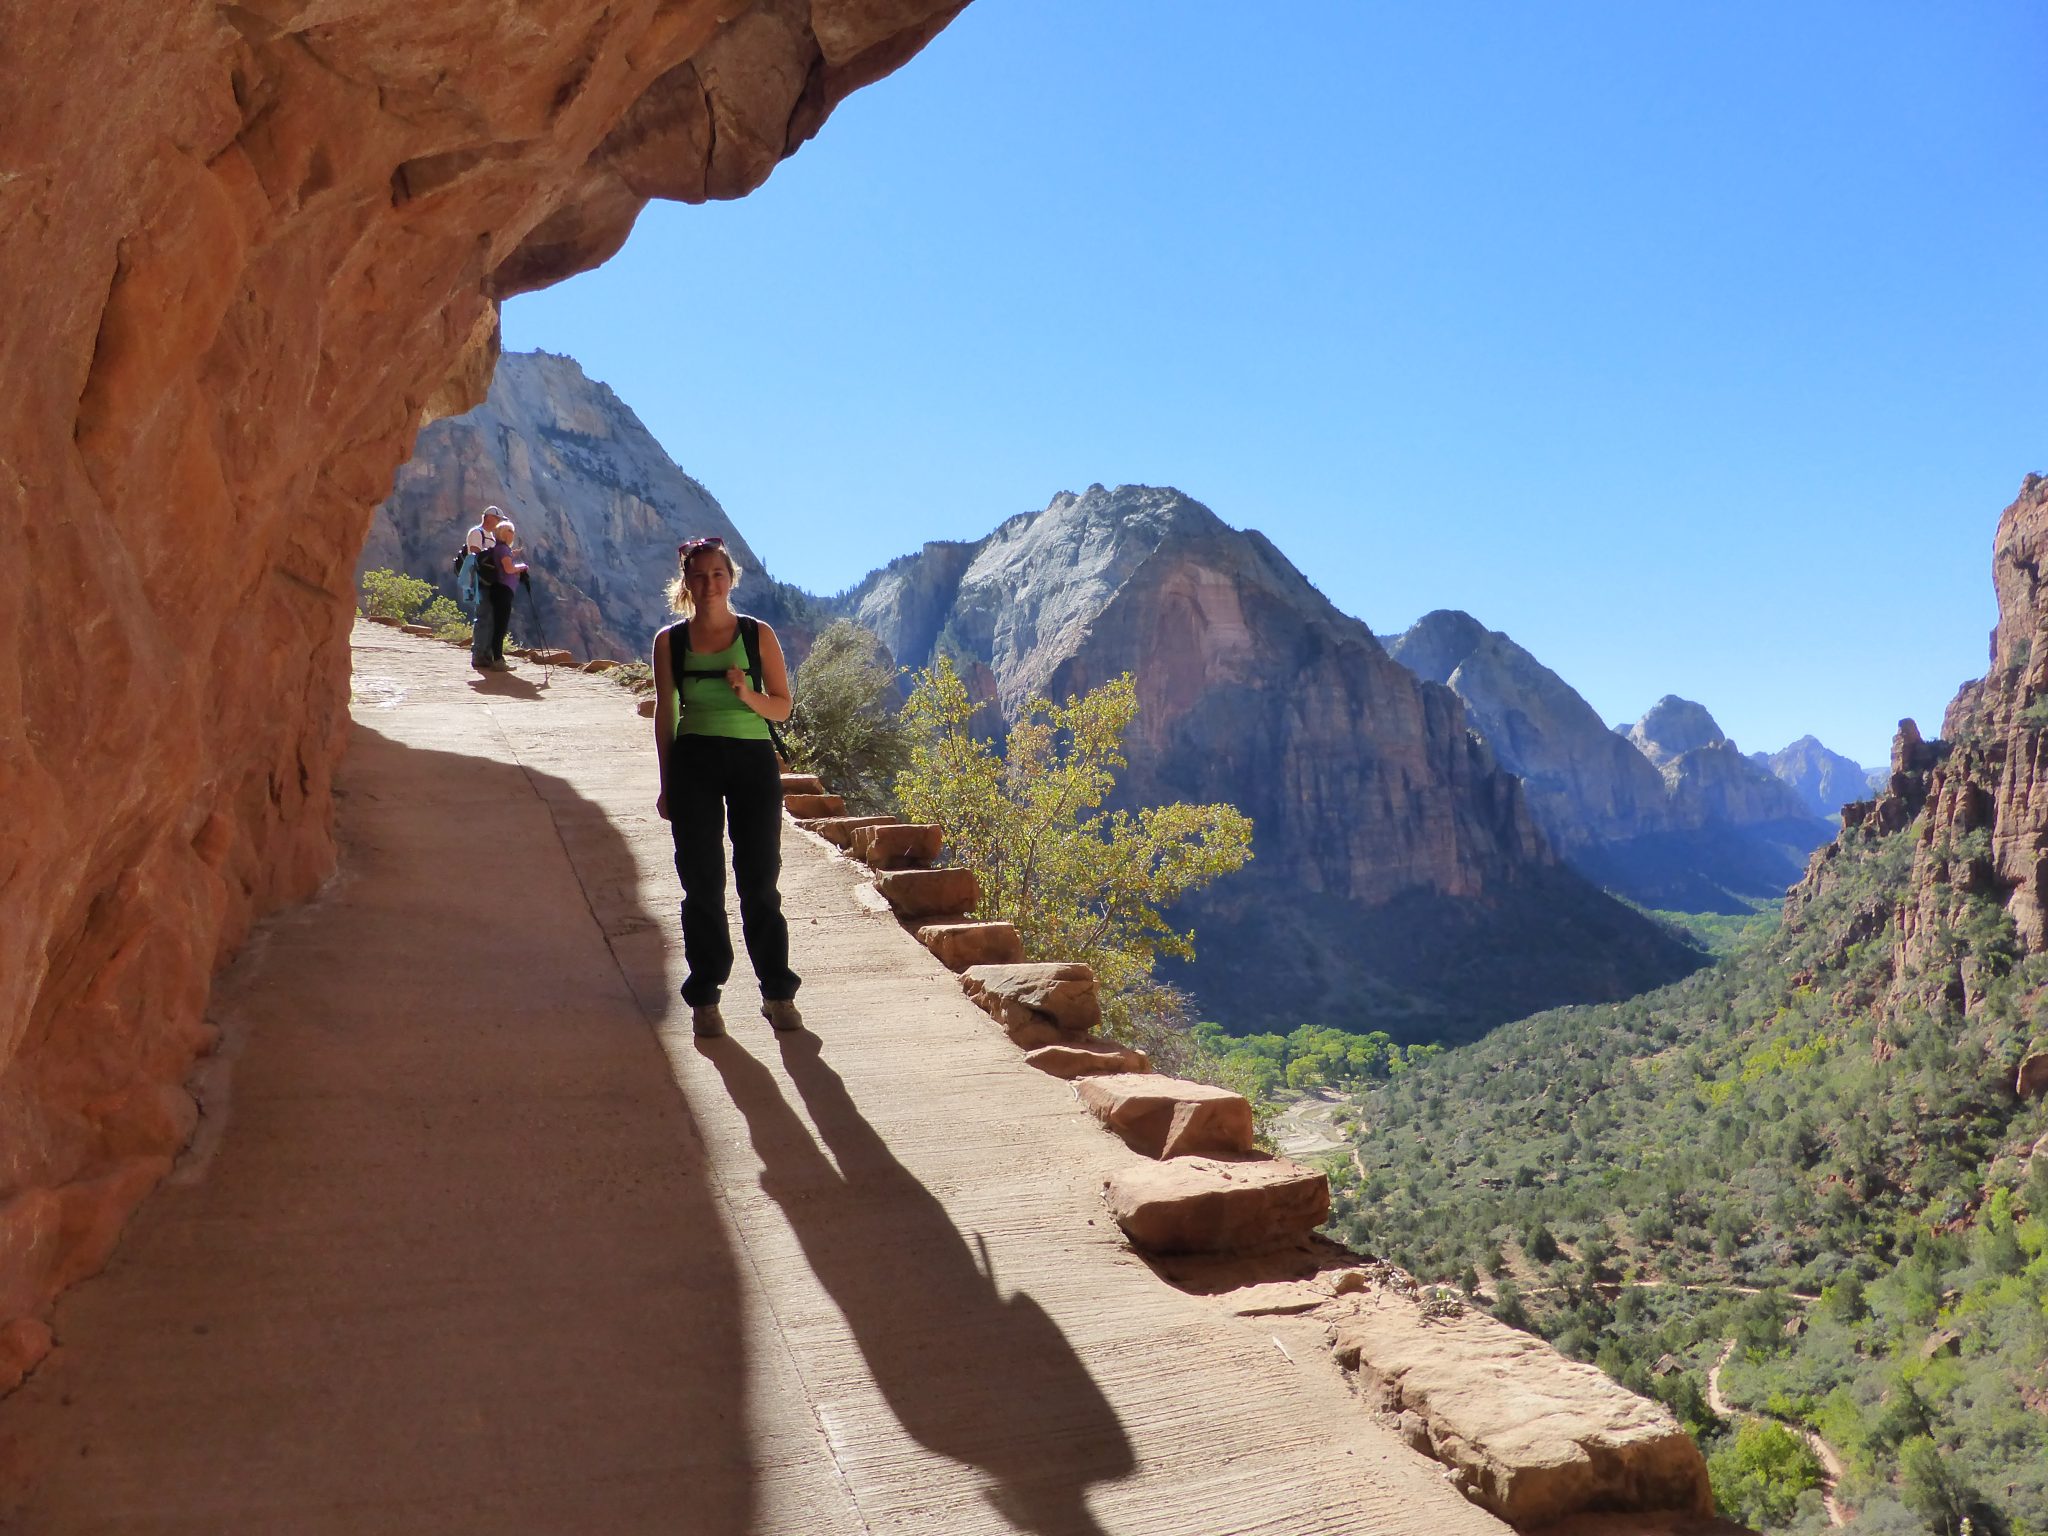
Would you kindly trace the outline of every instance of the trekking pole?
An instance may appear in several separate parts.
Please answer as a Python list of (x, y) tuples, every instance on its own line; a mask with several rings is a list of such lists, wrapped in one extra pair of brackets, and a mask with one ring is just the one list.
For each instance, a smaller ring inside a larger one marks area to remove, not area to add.
[[(534, 619), (536, 632), (540, 641), (540, 650), (544, 657), (550, 650), (538, 609), (536, 596), (531, 585), (529, 572), (526, 588), (529, 615)], [(549, 662), (543, 660), (543, 686), (549, 686), (551, 682), (551, 670)]]

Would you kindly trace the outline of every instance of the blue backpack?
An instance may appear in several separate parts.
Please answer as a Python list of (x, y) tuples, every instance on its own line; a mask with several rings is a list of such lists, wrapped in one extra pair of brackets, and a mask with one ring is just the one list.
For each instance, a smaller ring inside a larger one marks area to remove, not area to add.
[(473, 613), (478, 609), (482, 596), (482, 575), (478, 553), (465, 547), (454, 557), (457, 601), (466, 609)]

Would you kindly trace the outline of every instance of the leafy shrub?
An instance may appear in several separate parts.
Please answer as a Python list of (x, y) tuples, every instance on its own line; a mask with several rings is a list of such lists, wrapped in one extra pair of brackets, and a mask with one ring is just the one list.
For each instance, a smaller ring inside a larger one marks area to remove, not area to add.
[(887, 813), (895, 809), (894, 781), (909, 761), (908, 737), (895, 706), (896, 672), (878, 636), (842, 619), (822, 632), (791, 683), (794, 702), (787, 733), (796, 769), (818, 775), (831, 790), (842, 795), (853, 814)]
[(1723, 1515), (1754, 1526), (1782, 1526), (1792, 1519), (1802, 1493), (1820, 1487), (1823, 1472), (1817, 1457), (1801, 1438), (1780, 1424), (1754, 1419), (1744, 1421), (1732, 1437), (1708, 1455), (1708, 1469), (1717, 1508)]
[(903, 714), (911, 745), (908, 764), (895, 782), (902, 813), (914, 820), (942, 824), (953, 858), (976, 871), (983, 895), (976, 915), (1015, 923), (1031, 956), (1084, 962), (1094, 967), (1112, 1027), (1128, 1027), (1150, 986), (1156, 957), (1193, 958), (1193, 934), (1172, 926), (1163, 912), (1182, 897), (1241, 867), (1251, 856), (1251, 821), (1231, 805), (1175, 803), (1130, 811), (1102, 809), (1126, 763), (1121, 743), (1137, 711), (1136, 689), (1128, 673), (1062, 705), (1033, 698), (1010, 730), (1002, 750), (968, 729), (977, 706), (950, 661), (919, 673)]
[(414, 622), (431, 627), (436, 638), (447, 640), (468, 639), (472, 629), (472, 622), (454, 601), (444, 596), (436, 596), (419, 613)]
[(360, 610), (368, 617), (394, 619), (402, 623), (411, 623), (435, 598), (434, 588), (426, 581), (387, 569), (364, 571), (360, 580), (362, 595)]

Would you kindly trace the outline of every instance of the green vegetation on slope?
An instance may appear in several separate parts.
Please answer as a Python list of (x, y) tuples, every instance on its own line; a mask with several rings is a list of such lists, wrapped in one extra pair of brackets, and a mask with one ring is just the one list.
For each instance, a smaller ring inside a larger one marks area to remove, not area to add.
[[(1730, 1404), (1817, 1430), (1847, 1463), (1841, 1494), (1865, 1531), (2012, 1532), (2048, 1532), (2048, 1157), (2023, 1155), (2048, 1129), (2048, 1106), (2014, 1099), (2015, 1065), (2048, 1021), (2048, 956), (2023, 958), (2003, 908), (1991, 897), (1956, 894), (1938, 947), (1948, 961), (1967, 954), (1987, 990), (1968, 1013), (1928, 977), (1894, 977), (1895, 900), (1905, 887), (1915, 846), (1911, 831), (1839, 856), (1831, 888), (1784, 928), (1754, 938), (1712, 969), (1624, 1003), (1541, 1013), (1362, 1091), (1355, 1169), (1343, 1172), (1332, 1232), (1355, 1246), (1496, 1298), (1496, 1310), (1672, 1405), (1708, 1441), (1727, 1501), (1772, 1529), (1804, 1529), (1824, 1520), (1802, 1464), (1753, 1439), (1745, 1454), (1706, 1403), (1707, 1374), (1728, 1339), (1736, 1343), (1720, 1384)], [(1976, 833), (1953, 849), (1959, 863), (1978, 853)]]

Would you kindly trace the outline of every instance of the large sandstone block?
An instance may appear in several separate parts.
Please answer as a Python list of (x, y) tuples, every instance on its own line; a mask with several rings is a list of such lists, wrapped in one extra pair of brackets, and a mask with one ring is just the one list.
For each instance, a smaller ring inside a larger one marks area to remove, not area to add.
[(2048, 1052), (2036, 1052), (2027, 1056), (2018, 1067), (2015, 1080), (2014, 1092), (2019, 1099), (2026, 1100), (2048, 1094)]
[(981, 896), (978, 880), (972, 869), (950, 867), (938, 869), (897, 871), (879, 875), (875, 881), (876, 888), (900, 916), (907, 919), (952, 916), (968, 913), (978, 902)]
[(841, 817), (845, 809), (843, 797), (835, 794), (784, 794), (784, 808), (792, 818), (801, 820)]
[(1091, 1112), (1135, 1150), (1157, 1159), (1194, 1154), (1242, 1154), (1252, 1151), (1254, 1126), (1251, 1106), (1241, 1095), (1210, 1085), (1147, 1073), (1093, 1076), (1076, 1083), (1078, 1095)]
[(1355, 1300), (1335, 1327), (1338, 1361), (1355, 1373), (1368, 1402), (1385, 1414), (1419, 1416), (1433, 1456), (1444, 1462), (1468, 1497), (1519, 1528), (1549, 1523), (1583, 1511), (1672, 1511), (1708, 1516), (1713, 1508), (1704, 1461), (1695, 1443), (1662, 1406), (1635, 1395), (1592, 1366), (1569, 1360), (1545, 1343), (1472, 1309), (1453, 1317), (1425, 1319), (1421, 1308), (1394, 1297)]
[(839, 817), (796, 818), (805, 829), (813, 832), (842, 849), (849, 849), (853, 834), (862, 827), (880, 824), (892, 824), (898, 819), (890, 816)]
[(932, 867), (937, 862), (943, 842), (944, 828), (935, 824), (884, 824), (857, 830), (850, 846), (854, 855), (878, 870)]
[(1253, 1253), (1308, 1234), (1329, 1217), (1329, 1182), (1323, 1173), (1283, 1159), (1250, 1156), (1237, 1158), (1188, 1157), (1136, 1164), (1113, 1175), (1104, 1191), (1111, 1214), (1136, 1248), (1155, 1255)]
[(1151, 1060), (1143, 1050), (1109, 1039), (1090, 1036), (1075, 1040), (1063, 1040), (1030, 1050), (1025, 1058), (1027, 1064), (1056, 1077), (1069, 1080), (1090, 1076), (1149, 1072)]
[(1015, 962), (1023, 959), (1022, 941), (1014, 925), (1006, 922), (964, 922), (923, 925), (916, 930), (916, 937), (949, 969), (958, 973), (978, 964)]
[(652, 719), (656, 713), (658, 706), (658, 699), (652, 695), (639, 699), (637, 711), (642, 718)]
[(962, 988), (973, 1001), (1002, 1020), (1006, 1003), (1013, 1014), (1020, 1010), (1063, 1034), (1086, 1034), (1100, 1027), (1102, 1018), (1097, 981), (1090, 967), (1079, 962), (1031, 962), (1011, 965), (979, 965), (970, 968), (962, 977)]
[(792, 795), (821, 795), (827, 793), (826, 787), (817, 775), (805, 773), (786, 772), (781, 775), (781, 787), (786, 798)]

